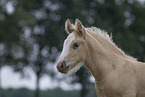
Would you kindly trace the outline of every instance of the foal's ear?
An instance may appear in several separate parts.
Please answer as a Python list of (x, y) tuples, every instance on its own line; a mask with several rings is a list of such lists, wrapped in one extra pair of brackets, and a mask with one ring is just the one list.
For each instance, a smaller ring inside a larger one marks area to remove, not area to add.
[(76, 19), (75, 25), (77, 30), (77, 33), (85, 38), (86, 36), (86, 32), (85, 28), (79, 20), (80, 19)]
[(74, 27), (70, 22), (68, 18), (67, 21), (65, 23), (65, 29), (68, 34), (69, 34), (74, 31)]

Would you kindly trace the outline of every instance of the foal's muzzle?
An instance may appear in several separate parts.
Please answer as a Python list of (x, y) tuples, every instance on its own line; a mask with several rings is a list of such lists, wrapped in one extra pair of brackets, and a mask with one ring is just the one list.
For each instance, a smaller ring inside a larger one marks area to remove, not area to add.
[(63, 62), (59, 62), (57, 65), (57, 68), (59, 72), (66, 74), (68, 72), (69, 68), (70, 67), (66, 65), (66, 61), (61, 61)]

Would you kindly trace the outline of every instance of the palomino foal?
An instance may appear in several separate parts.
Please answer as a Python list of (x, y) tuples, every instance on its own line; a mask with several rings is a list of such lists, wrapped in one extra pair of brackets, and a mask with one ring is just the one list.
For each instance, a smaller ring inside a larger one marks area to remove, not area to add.
[(75, 25), (71, 24), (69, 20), (67, 20), (65, 25), (65, 29), (69, 35), (65, 41), (64, 40), (63, 50), (59, 59), (58, 62), (57, 68), (59, 72), (66, 74), (70, 73), (75, 72), (84, 64), (86, 65), (94, 77), (95, 79), (96, 90), (98, 97), (145, 97), (145, 64), (137, 61), (137, 60), (129, 56), (128, 56), (120, 49), (115, 45), (107, 33), (95, 27), (85, 28), (84, 27), (81, 22), (77, 19), (75, 23)]

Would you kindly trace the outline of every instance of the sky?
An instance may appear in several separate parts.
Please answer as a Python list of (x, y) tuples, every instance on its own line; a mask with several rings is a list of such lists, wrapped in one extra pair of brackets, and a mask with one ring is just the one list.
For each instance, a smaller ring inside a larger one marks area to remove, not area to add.
[[(30, 77), (28, 78), (22, 78), (22, 76), (18, 73), (13, 72), (13, 71), (10, 67), (6, 66), (2, 68), (1, 73), (1, 82), (2, 88), (6, 89), (9, 88), (15, 88), (15, 89), (23, 87), (33, 90), (35, 89), (36, 78), (33, 72), (31, 71), (33, 70), (29, 70), (29, 69), (24, 72), (27, 72), (28, 73)], [(40, 81), (40, 89), (43, 90), (49, 89), (53, 89), (57, 87), (61, 87), (64, 90), (75, 90), (73, 89), (77, 90), (81, 88), (79, 84), (72, 85), (68, 84), (64, 81), (59, 82), (52, 80), (49, 76), (45, 75)]]

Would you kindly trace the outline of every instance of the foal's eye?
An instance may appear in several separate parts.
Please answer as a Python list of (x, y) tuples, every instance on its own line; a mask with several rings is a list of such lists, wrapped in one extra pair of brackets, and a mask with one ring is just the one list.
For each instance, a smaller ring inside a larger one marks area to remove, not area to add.
[(77, 49), (78, 48), (80, 44), (79, 43), (75, 43), (73, 46), (74, 49)]

